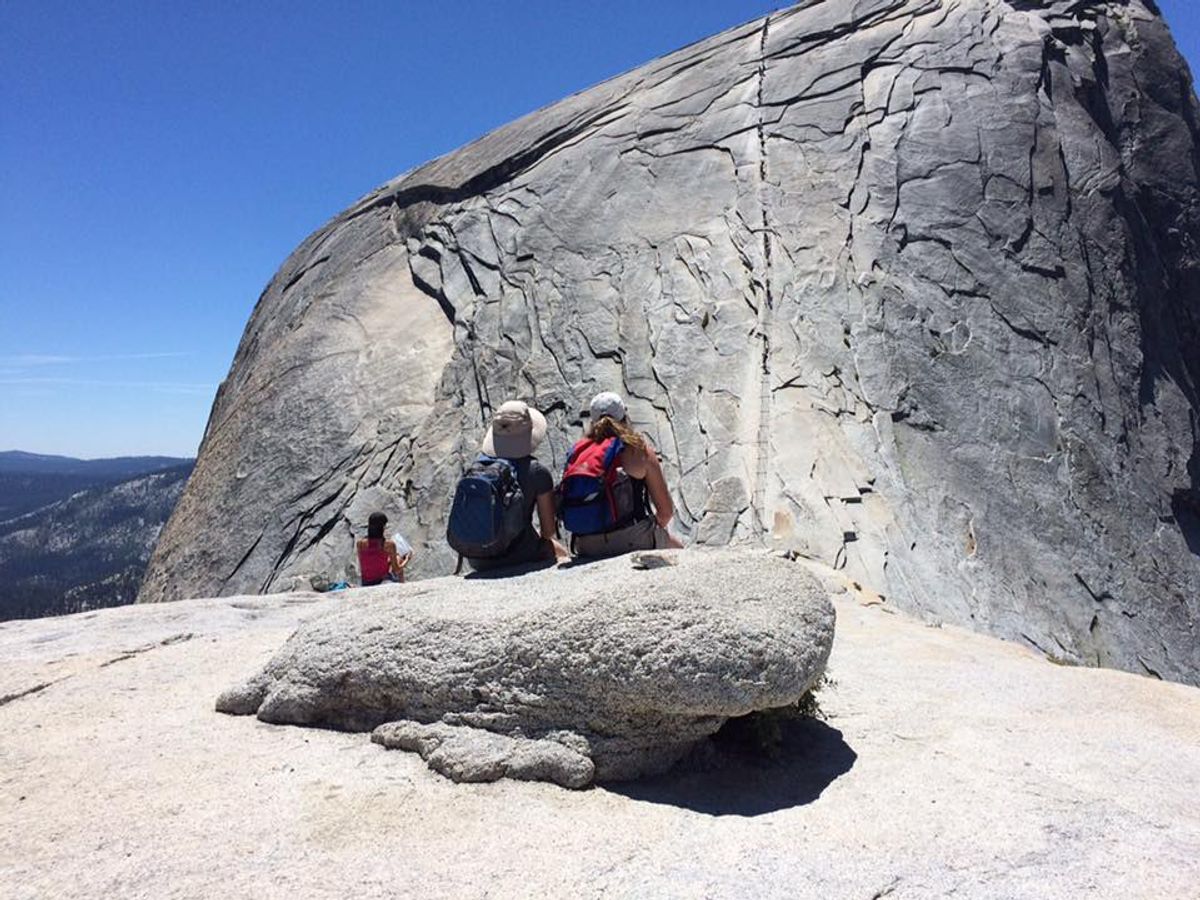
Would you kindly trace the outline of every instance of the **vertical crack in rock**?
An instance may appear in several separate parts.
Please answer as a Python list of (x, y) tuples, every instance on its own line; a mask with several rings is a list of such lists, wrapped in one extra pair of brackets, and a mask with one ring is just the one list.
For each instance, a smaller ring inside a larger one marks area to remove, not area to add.
[(230, 582), (251, 557), (261, 542), (266, 531), (263, 529), (230, 572), (222, 580), (221, 587)]
[(768, 212), (769, 202), (767, 141), (765, 115), (764, 90), (767, 62), (767, 47), (771, 17), (767, 16), (763, 21), (760, 34), (757, 93), (758, 196), (760, 211), (759, 229), (761, 236), (764, 272), (762, 278), (763, 294), (758, 305), (758, 334), (761, 341), (761, 371), (759, 375), (758, 419), (756, 441), (756, 462), (752, 501), (753, 525), (756, 536), (764, 540), (767, 529), (766, 499), (770, 465), (771, 415), (772, 392), (770, 384), (771, 362), (771, 330), (773, 322), (774, 304), (772, 277), (772, 231)]
[(451, 326), (455, 325), (457, 321), (457, 312), (440, 285), (436, 287), (425, 280), (413, 263), (419, 258), (427, 259), (441, 267), (441, 255), (436, 246), (430, 242), (426, 242), (421, 247), (418, 253), (410, 261), (409, 269), (413, 284), (416, 288), (434, 300)]

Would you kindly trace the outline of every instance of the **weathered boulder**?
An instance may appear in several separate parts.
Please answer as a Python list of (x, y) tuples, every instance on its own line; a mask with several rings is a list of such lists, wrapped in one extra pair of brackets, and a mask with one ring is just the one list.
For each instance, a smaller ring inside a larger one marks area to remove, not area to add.
[(676, 564), (636, 570), (628, 557), (508, 578), (447, 578), (353, 592), (339, 611), (303, 625), (258, 675), (219, 696), (218, 711), (257, 715), (262, 721), (375, 731), (376, 742), (419, 752), (432, 768), (456, 780), (479, 781), (507, 776), (583, 787), (595, 779), (621, 780), (666, 769), (732, 717), (796, 705), (824, 670), (833, 640), (834, 611), (819, 583), (800, 565), (762, 553), (676, 551), (660, 556)]
[(683, 533), (695, 543), (769, 543), (824, 561), (911, 611), (1022, 640), (1058, 657), (1196, 682), (1200, 677), (1200, 351), (1200, 115), (1190, 78), (1155, 7), (1147, 0), (812, 0), (697, 44), (533, 114), (374, 190), (303, 242), (261, 296), (214, 406), (195, 473), (151, 563), (142, 600), (284, 589), (314, 571), (336, 576), (352, 557), (350, 532), (378, 507), (418, 546), (417, 573), (445, 573), (453, 562), (442, 540), (448, 496), (494, 405), (516, 395), (544, 409), (551, 426), (542, 461), (560, 466), (593, 391), (614, 388), (628, 397), (632, 416), (663, 451)]

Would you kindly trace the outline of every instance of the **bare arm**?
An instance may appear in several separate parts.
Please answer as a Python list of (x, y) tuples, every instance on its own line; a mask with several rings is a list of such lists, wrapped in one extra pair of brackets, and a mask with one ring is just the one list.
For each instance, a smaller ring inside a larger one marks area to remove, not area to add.
[(651, 500), (655, 509), (655, 519), (664, 530), (673, 517), (674, 511), (674, 506), (657, 453), (651, 451), (646, 456), (646, 472), (644, 480)]
[(665, 529), (673, 517), (674, 507), (656, 451), (647, 442), (647, 451), (643, 453), (627, 448), (622, 454), (621, 464), (630, 477), (644, 481), (654, 508), (656, 522)]
[(551, 544), (555, 557), (560, 560), (569, 559), (569, 553), (556, 537), (557, 528), (554, 493), (549, 491), (537, 496), (537, 509), (540, 537)]
[(404, 570), (406, 566), (411, 558), (411, 553), (405, 555), (402, 559), (398, 555), (395, 543), (391, 541), (385, 541), (385, 550), (387, 554), (391, 573), (401, 580), (404, 580)]

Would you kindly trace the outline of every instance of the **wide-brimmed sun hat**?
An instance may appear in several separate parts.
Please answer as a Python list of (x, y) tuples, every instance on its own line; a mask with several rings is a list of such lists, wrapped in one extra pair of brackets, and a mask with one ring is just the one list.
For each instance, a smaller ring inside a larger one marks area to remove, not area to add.
[(590, 403), (590, 418), (593, 423), (602, 417), (607, 416), (617, 421), (624, 421), (628, 414), (623, 400), (617, 393), (606, 391), (594, 396)]
[(495, 412), (481, 448), (483, 453), (492, 456), (507, 458), (519, 458), (531, 455), (544, 438), (547, 428), (546, 420), (542, 413), (519, 400), (510, 400), (501, 405)]

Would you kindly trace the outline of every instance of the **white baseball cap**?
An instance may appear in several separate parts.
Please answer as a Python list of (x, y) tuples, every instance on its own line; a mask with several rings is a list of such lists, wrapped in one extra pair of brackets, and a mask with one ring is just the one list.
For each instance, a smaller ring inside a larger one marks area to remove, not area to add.
[(624, 421), (627, 417), (627, 410), (623, 400), (619, 395), (613, 392), (606, 391), (599, 393), (593, 397), (590, 403), (590, 418), (593, 423), (600, 418), (606, 416), (616, 421)]

